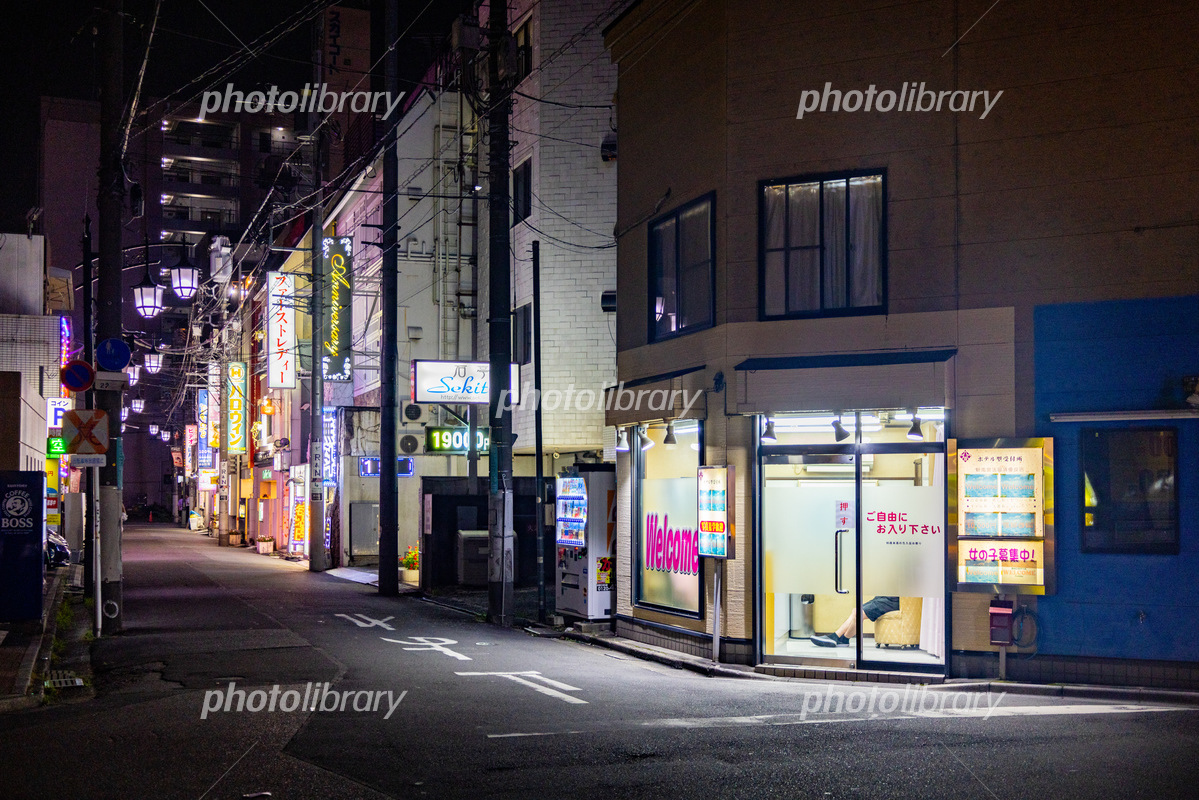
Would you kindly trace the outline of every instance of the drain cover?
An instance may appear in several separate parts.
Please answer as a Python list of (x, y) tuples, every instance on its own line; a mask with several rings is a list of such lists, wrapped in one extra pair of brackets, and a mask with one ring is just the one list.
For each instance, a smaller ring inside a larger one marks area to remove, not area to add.
[(49, 672), (50, 677), (44, 682), (45, 688), (66, 688), (81, 687), (85, 684), (82, 679), (76, 676), (74, 672), (58, 670)]

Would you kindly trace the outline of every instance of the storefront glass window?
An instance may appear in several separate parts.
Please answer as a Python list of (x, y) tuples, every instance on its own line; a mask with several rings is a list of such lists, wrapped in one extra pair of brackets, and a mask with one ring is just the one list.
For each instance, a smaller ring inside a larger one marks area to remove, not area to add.
[(672, 424), (674, 444), (667, 444), (668, 426), (655, 424), (640, 429), (653, 444), (649, 449), (642, 449), (639, 436), (635, 431), (631, 436), (636, 476), (638, 514), (634, 544), (635, 600), (637, 604), (695, 616), (700, 614), (700, 560), (698, 556), (697, 517), (697, 470), (701, 463), (700, 422), (685, 421)]

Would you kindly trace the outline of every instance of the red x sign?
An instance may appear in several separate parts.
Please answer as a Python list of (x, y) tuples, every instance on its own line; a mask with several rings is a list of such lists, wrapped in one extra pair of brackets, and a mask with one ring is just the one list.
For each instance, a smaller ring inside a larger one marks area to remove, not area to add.
[(67, 440), (66, 452), (70, 454), (106, 454), (109, 441), (109, 429), (107, 413), (101, 410), (74, 410), (64, 413), (62, 420), (62, 437)]

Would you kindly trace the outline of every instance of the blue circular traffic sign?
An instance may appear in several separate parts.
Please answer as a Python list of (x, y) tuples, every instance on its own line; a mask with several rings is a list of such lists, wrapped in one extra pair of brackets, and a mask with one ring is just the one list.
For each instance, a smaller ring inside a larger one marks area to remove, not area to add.
[(122, 340), (118, 338), (109, 338), (100, 342), (96, 349), (96, 361), (98, 366), (104, 370), (116, 372), (122, 371), (129, 365), (132, 353), (128, 345)]
[(69, 390), (75, 392), (87, 391), (92, 386), (95, 376), (95, 371), (86, 361), (75, 359), (68, 362), (61, 370), (61, 383)]

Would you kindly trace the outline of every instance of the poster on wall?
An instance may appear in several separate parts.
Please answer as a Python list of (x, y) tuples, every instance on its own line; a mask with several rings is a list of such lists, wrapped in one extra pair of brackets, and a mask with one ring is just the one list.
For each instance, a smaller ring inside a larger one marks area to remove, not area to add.
[(1041, 466), (1042, 452), (1040, 448), (991, 448), (981, 449), (963, 448), (958, 454), (958, 505), (962, 518), (960, 536), (982, 536), (1043, 537), (1043, 486)]
[(638, 602), (698, 614), (700, 610), (700, 565), (697, 516), (697, 478), (644, 479), (641, 483), (641, 513), (638, 549), (639, 591)]
[(698, 468), (697, 488), (698, 492), (698, 542), (699, 556), (722, 559), (730, 559), (735, 557), (733, 494), (731, 490), (734, 482), (732, 466), (703, 466)]
[(1009, 539), (971, 540), (959, 543), (960, 551), (958, 577), (960, 583), (994, 584), (1020, 586), (1038, 586), (1044, 584), (1044, 543), (1039, 541), (1013, 541)]
[(946, 532), (943, 486), (914, 486), (908, 482), (880, 482), (875, 485), (864, 485), (862, 495), (862, 581), (864, 594), (918, 597), (940, 597), (945, 591), (945, 574)]

